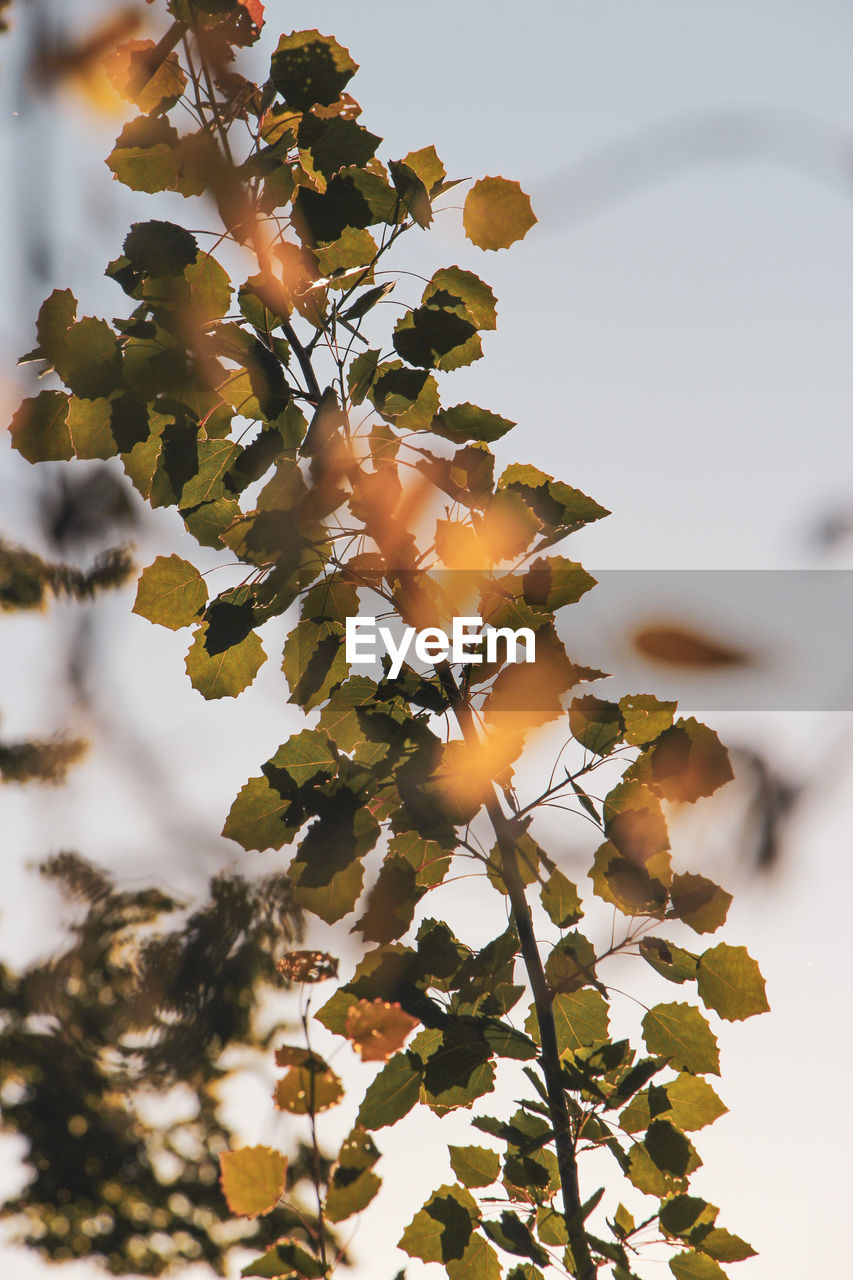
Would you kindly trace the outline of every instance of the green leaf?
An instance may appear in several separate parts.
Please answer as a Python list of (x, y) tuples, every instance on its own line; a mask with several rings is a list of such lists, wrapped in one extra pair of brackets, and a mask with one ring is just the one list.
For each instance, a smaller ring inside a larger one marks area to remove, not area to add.
[(104, 65), (113, 85), (123, 98), (133, 103), (144, 113), (167, 110), (176, 104), (186, 88), (187, 79), (174, 52), (162, 57), (154, 40), (125, 40), (104, 59)]
[(315, 881), (310, 879), (310, 871), (306, 874), (305, 864), (292, 863), (291, 876), (294, 881), (294, 895), (300, 906), (316, 915), (328, 924), (336, 923), (352, 911), (361, 894), (363, 886), (363, 864), (357, 859), (344, 865), (333, 874), (325, 875)]
[(386, 858), (368, 896), (366, 909), (356, 926), (366, 941), (386, 943), (401, 937), (411, 925), (416, 905), (420, 896), (413, 867), (406, 859)]
[(367, 677), (357, 675), (351, 677), (333, 691), (320, 713), (319, 725), (342, 751), (350, 752), (365, 739), (365, 732), (357, 713), (359, 707), (363, 707), (375, 700), (377, 685)]
[(487, 177), (477, 181), (467, 194), (463, 214), (463, 224), (466, 236), (475, 245), (484, 250), (495, 250), (506, 248), (524, 237), (537, 220), (532, 210), (529, 197), (523, 192), (518, 182), (500, 177)]
[(430, 145), (415, 151), (409, 152), (403, 159), (403, 163), (420, 179), (428, 193), (432, 193), (433, 189), (442, 184), (446, 176), (446, 171), (435, 150), (434, 146)]
[(271, 79), (288, 104), (299, 111), (307, 111), (315, 105), (329, 106), (335, 102), (358, 68), (346, 49), (332, 37), (323, 36), (315, 28), (281, 36), (271, 61)]
[(268, 764), (274, 768), (283, 770), (299, 787), (321, 776), (332, 777), (337, 772), (337, 756), (327, 736), (323, 733), (312, 730), (304, 730), (290, 737), (278, 750)]
[(172, 223), (154, 220), (141, 223), (134, 223), (124, 242), (123, 251), (133, 269), (144, 275), (159, 276), (181, 275), (198, 257), (198, 243), (188, 231)]
[(286, 818), (292, 800), (284, 798), (270, 783), (266, 777), (257, 777), (249, 780), (243, 787), (234, 801), (222, 832), (223, 836), (234, 840), (246, 850), (278, 849), (292, 840), (298, 828), (287, 825)]
[(331, 620), (316, 622), (306, 618), (292, 630), (284, 646), (282, 668), (291, 690), (291, 701), (308, 710), (326, 701), (333, 686), (344, 680), (349, 672), (344, 649), (344, 627), (338, 622)]
[(434, 378), (425, 370), (406, 369), (400, 361), (391, 361), (378, 366), (375, 379), (368, 393), (373, 405), (382, 416), (402, 430), (429, 430), (439, 407), (438, 388)]
[(657, 1118), (651, 1121), (645, 1136), (644, 1143), (646, 1150), (657, 1167), (663, 1172), (675, 1177), (683, 1177), (699, 1167), (700, 1161), (689, 1139), (666, 1119)]
[(489, 1243), (479, 1233), (475, 1231), (460, 1260), (450, 1259), (445, 1266), (450, 1280), (501, 1280), (502, 1271), (497, 1255)]
[(374, 1130), (394, 1124), (408, 1114), (418, 1101), (422, 1077), (422, 1069), (419, 1059), (410, 1052), (402, 1052), (392, 1057), (368, 1088), (358, 1113), (357, 1124), (367, 1129)]
[(377, 822), (358, 794), (358, 782), (345, 776), (323, 786), (322, 793), (315, 798), (319, 818), (308, 828), (289, 871), (296, 888), (296, 896), (302, 904), (329, 923), (339, 920), (353, 908), (361, 892), (363, 879), (362, 859), (376, 843), (381, 831)]
[(73, 444), (67, 423), (69, 398), (66, 394), (58, 391), (42, 390), (36, 397), (24, 399), (14, 415), (9, 428), (13, 446), (30, 464), (41, 461), (68, 460), (74, 456)]
[(239, 502), (232, 498), (218, 498), (212, 501), (202, 503), (195, 507), (181, 509), (181, 514), (188, 532), (202, 545), (216, 548), (221, 551), (223, 547), (222, 535), (240, 514)]
[(583, 909), (576, 885), (568, 879), (559, 869), (555, 868), (541, 890), (542, 905), (552, 922), (559, 928), (566, 928), (577, 922), (583, 916)]
[(106, 163), (116, 179), (132, 190), (150, 193), (160, 192), (174, 189), (178, 177), (179, 135), (163, 116), (138, 116), (124, 126)]
[(78, 459), (91, 459), (104, 460), (117, 454), (117, 446), (112, 430), (113, 403), (106, 398), (84, 399), (72, 396), (68, 405), (67, 423), (75, 454)]
[(569, 710), (569, 721), (572, 734), (584, 748), (602, 756), (609, 754), (622, 738), (624, 726), (621, 710), (618, 704), (600, 699), (591, 694), (572, 700)]
[(241, 1277), (258, 1277), (262, 1280), (318, 1280), (327, 1275), (327, 1270), (319, 1259), (308, 1253), (303, 1247), (293, 1240), (280, 1240), (259, 1258), (242, 1269)]
[(609, 840), (623, 856), (665, 882), (669, 880), (669, 841), (667, 825), (657, 794), (637, 780), (628, 780), (619, 784), (606, 795), (603, 810), (605, 832)]
[(373, 157), (381, 139), (353, 120), (337, 116), (327, 119), (321, 119), (314, 115), (308, 114), (303, 117), (298, 130), (298, 142), (300, 159), (304, 170), (312, 178), (327, 181), (343, 168), (352, 165), (362, 167)]
[[(544, 1244), (564, 1248), (568, 1243), (568, 1235), (565, 1219), (557, 1210), (546, 1205), (542, 1205), (537, 1209), (536, 1222), (538, 1239)], [(527, 1277), (528, 1268), (517, 1268), (519, 1280)], [(516, 1275), (516, 1271), (512, 1271), (511, 1275)], [(536, 1275), (542, 1275), (537, 1270)]]
[(683, 1194), (671, 1198), (661, 1205), (659, 1216), (660, 1223), (667, 1235), (686, 1238), (696, 1226), (707, 1226), (713, 1223), (718, 1212), (716, 1208), (700, 1198)]
[(624, 695), (619, 702), (625, 725), (625, 739), (631, 746), (644, 746), (651, 742), (672, 725), (675, 710), (677, 706), (677, 702), (662, 702), (650, 695)]
[(511, 464), (503, 472), (498, 482), (499, 489), (517, 493), (531, 507), (542, 523), (556, 531), (571, 532), (607, 515), (608, 511), (582, 492), (554, 479), (537, 468), (528, 464)]
[(271, 308), (269, 296), (269, 288), (262, 275), (251, 275), (238, 290), (238, 304), (241, 313), (254, 328), (267, 336), (287, 319)]
[(406, 860), (414, 868), (416, 883), (419, 887), (430, 888), (442, 882), (450, 865), (451, 855), (450, 851), (435, 840), (423, 837), (417, 832), (409, 831), (394, 836), (389, 845), (389, 852)]
[(242, 641), (219, 652), (211, 653), (207, 646), (210, 624), (206, 622), (197, 627), (194, 640), (187, 655), (185, 665), (193, 687), (207, 700), (236, 696), (252, 683), (260, 668), (267, 659), (259, 637), (252, 631)]
[(714, 731), (691, 718), (680, 720), (658, 737), (651, 749), (650, 777), (653, 784), (668, 801), (694, 802), (701, 797), (710, 795), (733, 777), (728, 754)]
[(368, 289), (359, 295), (354, 303), (340, 313), (340, 319), (351, 322), (360, 319), (376, 306), (394, 287), (393, 280)]
[(491, 288), (472, 272), (454, 266), (436, 271), (433, 275), (422, 296), (422, 302), (426, 303), (437, 293), (449, 295), (460, 300), (471, 314), (478, 328), (482, 330), (493, 330), (497, 328), (496, 307), (496, 298)]
[(365, 228), (383, 222), (391, 225), (400, 220), (400, 199), (382, 172), (347, 167), (331, 179), (324, 194), (300, 186), (292, 204), (292, 224), (306, 244), (330, 243), (339, 239), (347, 227)]
[(374, 1142), (372, 1136), (367, 1131), (355, 1126), (343, 1143), (338, 1154), (338, 1166), (339, 1170), (360, 1171), (373, 1168), (380, 1158), (381, 1153)]
[[(407, 312), (400, 319), (394, 329), (393, 342), (396, 351), (410, 364), (426, 368), (447, 368), (447, 357), (454, 356), (451, 367), (469, 363), (483, 354), (478, 341), (473, 349), (467, 346), (477, 334), (473, 317), (463, 305), (426, 305)], [(465, 358), (459, 361), (463, 346), (466, 350)]]
[(515, 1213), (503, 1210), (499, 1219), (484, 1222), (482, 1228), (485, 1234), (504, 1251), (515, 1255), (529, 1258), (546, 1267), (550, 1260), (549, 1255), (536, 1243), (530, 1230)]
[(633, 1133), (647, 1129), (653, 1118), (661, 1116), (669, 1120), (681, 1131), (692, 1131), (700, 1129), (713, 1122), (728, 1111), (709, 1083), (701, 1077), (685, 1072), (663, 1086), (657, 1085), (637, 1095), (621, 1113), (619, 1123), (626, 1132)]
[(231, 1213), (252, 1218), (269, 1212), (275, 1207), (284, 1191), (287, 1161), (281, 1153), (266, 1146), (256, 1146), (221, 1152), (221, 1185)]
[(350, 364), (347, 375), (349, 392), (351, 403), (356, 406), (362, 404), (372, 386), (381, 354), (378, 349), (368, 349), (357, 356)]
[(430, 1196), (405, 1230), (398, 1244), (410, 1257), (419, 1258), (425, 1262), (438, 1262), (446, 1264), (463, 1257), (480, 1216), (475, 1200), (463, 1186), (445, 1184)]
[(487, 1041), (471, 1025), (450, 1023), (441, 1033), (431, 1029), (422, 1033), (411, 1043), (412, 1053), (426, 1054), (424, 1076), (421, 1098), (432, 1110), (441, 1115), (460, 1107), (469, 1108), (476, 1099), (493, 1090), (495, 1082), (495, 1067), (489, 1059), (491, 1049)]
[(206, 129), (202, 128), (194, 132), (182, 135), (178, 141), (176, 157), (176, 171), (173, 189), (185, 197), (203, 195), (209, 188), (216, 194), (217, 188), (222, 191), (222, 183), (228, 180), (224, 161), (218, 150), (214, 136)]
[(433, 420), (431, 427), (432, 432), (460, 444), (470, 441), (490, 443), (502, 437), (514, 427), (516, 423), (467, 402), (440, 411)]
[(350, 1011), (358, 1005), (358, 997), (341, 986), (317, 1012), (315, 1016), (319, 1022), (334, 1034), (344, 1037), (346, 1033), (346, 1025)]
[(208, 321), (224, 317), (230, 309), (232, 290), (231, 282), (226, 270), (208, 253), (199, 255), (196, 261), (187, 267), (184, 274), (190, 288), (190, 305), (196, 321)]
[[(608, 1109), (621, 1107), (663, 1069), (665, 1063), (655, 1058), (644, 1058), (627, 1068), (608, 1097)], [(646, 1106), (643, 1121), (637, 1128), (647, 1128), (651, 1118), (650, 1107)], [(620, 1124), (627, 1113), (627, 1107), (620, 1118)], [(647, 1093), (643, 1101), (649, 1097)]]
[(595, 969), (596, 957), (594, 947), (586, 937), (576, 930), (561, 939), (548, 955), (545, 967), (546, 975), (553, 991), (567, 993), (578, 990), (585, 986), (594, 984), (596, 980)]
[[(585, 988), (579, 991), (556, 995), (553, 1002), (553, 1009), (559, 1054), (574, 1054), (583, 1046), (588, 1046), (607, 1039), (609, 1026), (607, 1002), (598, 991), (591, 988)], [(525, 1023), (525, 1029), (539, 1044), (539, 1034), (535, 1008), (532, 1008)]]
[(207, 587), (198, 569), (187, 561), (174, 554), (168, 557), (157, 557), (153, 563), (145, 569), (140, 578), (132, 612), (175, 631), (196, 622), (208, 599)]
[(314, 250), (320, 270), (327, 277), (346, 272), (351, 269), (365, 266), (372, 262), (378, 251), (377, 244), (370, 232), (362, 228), (347, 227), (340, 238), (330, 244), (317, 245)]
[(636, 1228), (636, 1223), (632, 1214), (620, 1203), (613, 1217), (613, 1226), (618, 1237), (623, 1239), (632, 1233)]
[(390, 161), (389, 172), (403, 213), (411, 216), (414, 222), (425, 229), (432, 224), (432, 208), (426, 186), (417, 173), (402, 161)]
[(697, 972), (697, 956), (660, 938), (654, 937), (644, 937), (639, 944), (640, 954), (656, 971), (669, 980), (679, 984), (689, 980), (695, 980)]
[(665, 1092), (671, 1109), (668, 1115), (679, 1129), (690, 1131), (702, 1128), (716, 1120), (728, 1110), (719, 1098), (710, 1084), (702, 1078), (688, 1073), (684, 1073), (679, 1075), (665, 1086)]
[(381, 1186), (381, 1179), (370, 1170), (364, 1170), (355, 1177), (340, 1178), (339, 1174), (351, 1171), (338, 1169), (333, 1176), (328, 1189), (325, 1205), (325, 1212), (327, 1219), (335, 1223), (343, 1221), (367, 1207), (377, 1194)]
[(714, 932), (724, 923), (732, 900), (732, 896), (704, 876), (687, 873), (674, 875), (671, 888), (671, 914), (681, 920), (699, 934)]
[(55, 367), (57, 359), (61, 357), (68, 329), (76, 320), (77, 302), (70, 289), (54, 289), (47, 299), (42, 303), (37, 320), (37, 330), (38, 348), (42, 357)]
[(686, 1180), (664, 1172), (655, 1164), (643, 1143), (638, 1142), (631, 1147), (626, 1170), (627, 1175), (633, 1184), (644, 1193), (660, 1198), (684, 1188), (687, 1184)]
[(695, 1074), (719, 1074), (719, 1054), (716, 1040), (705, 1018), (698, 1009), (686, 1003), (657, 1004), (644, 1016), (642, 1024), (644, 1039), (650, 1053), (665, 1057), (674, 1069), (688, 1071)]
[[(513, 1268), (507, 1275), (506, 1280), (544, 1280), (543, 1274), (537, 1267), (530, 1263), (527, 1263)], [(540, 1239), (544, 1239), (540, 1233)], [(565, 1241), (559, 1242), (565, 1244)], [(551, 1215), (556, 1217), (559, 1215)]]
[(244, 417), (272, 421), (285, 412), (291, 396), (278, 356), (254, 335), (234, 324), (219, 326), (217, 341), (222, 354), (238, 363), (238, 369), (230, 372), (217, 389), (222, 398)]
[(555, 555), (547, 558), (541, 557), (534, 560), (522, 578), (524, 598), (528, 604), (552, 611), (577, 602), (586, 592), (596, 585), (596, 581), (581, 565), (562, 556)]
[(731, 1021), (742, 1020), (769, 1010), (765, 989), (765, 983), (758, 966), (744, 947), (731, 947), (723, 942), (700, 955), (697, 976), (698, 993), (704, 1004), (725, 1019)]
[(625, 857), (608, 841), (601, 845), (596, 852), (592, 870), (588, 873), (597, 896), (614, 905), (626, 915), (649, 915), (663, 918), (667, 892), (665, 883), (659, 879), (650, 875), (644, 867)]
[(671, 1270), (677, 1280), (726, 1280), (726, 1274), (717, 1263), (705, 1255), (691, 1251), (685, 1251), (670, 1259), (669, 1264)]
[(756, 1255), (756, 1251), (743, 1239), (721, 1228), (714, 1228), (708, 1232), (701, 1234), (697, 1232), (693, 1240), (697, 1249), (714, 1259), (721, 1262), (735, 1262), (745, 1260)]
[(467, 1187), (485, 1187), (497, 1181), (500, 1169), (500, 1159), (498, 1153), (492, 1150), (478, 1146), (458, 1146), (450, 1145), (448, 1148), (452, 1170), (461, 1184)]
[(66, 384), (75, 395), (90, 399), (106, 396), (118, 389), (121, 365), (121, 353), (114, 333), (106, 322), (90, 317), (85, 317), (67, 329), (64, 343), (56, 363), (57, 372)]

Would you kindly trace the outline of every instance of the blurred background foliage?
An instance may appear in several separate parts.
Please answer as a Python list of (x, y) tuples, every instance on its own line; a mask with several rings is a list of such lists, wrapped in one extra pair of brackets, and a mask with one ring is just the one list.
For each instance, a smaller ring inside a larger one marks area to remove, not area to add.
[[(55, 921), (68, 937), (51, 955), (24, 966), (0, 965), (0, 1126), (23, 1141), (22, 1185), (0, 1205), (13, 1238), (53, 1262), (88, 1257), (113, 1274), (159, 1275), (167, 1268), (202, 1263), (222, 1275), (235, 1244), (265, 1247), (283, 1233), (299, 1238), (311, 1229), (312, 1212), (281, 1208), (261, 1221), (233, 1221), (219, 1186), (219, 1153), (236, 1139), (222, 1118), (223, 1088), (235, 1076), (260, 1069), (287, 1024), (277, 963), (301, 933), (301, 918), (284, 874), (253, 879), (230, 871), (196, 879), (197, 893), (183, 900), (152, 886), (119, 888), (113, 875), (74, 851), (45, 857), (37, 869), (59, 896)], [(65, 651), (55, 705), (74, 710), (49, 736), (5, 734), (0, 693), (0, 783), (33, 790), (64, 785), (70, 769), (85, 758), (92, 727), (109, 747), (111, 721), (92, 715), (92, 690), (98, 688), (102, 595), (132, 580), (138, 568), (130, 540), (144, 537), (142, 507), (122, 474), (95, 461), (69, 475), (61, 469), (28, 480), (17, 505), (27, 518), (11, 523), (9, 508), (0, 514), (0, 628), (16, 614), (40, 612)], [(140, 6), (111, 14), (108, 6), (1, 0), (0, 32), (14, 28), (14, 56), (3, 61), (18, 80), (17, 105), (32, 117), (28, 136), (49, 155), (51, 123), (42, 108), (58, 110), (67, 91), (83, 89), (96, 105), (112, 107), (101, 59), (146, 18)], [(35, 201), (35, 216), (21, 216), (20, 275), (23, 335), (43, 291), (65, 266), (56, 248), (52, 215)], [(137, 762), (153, 810), (168, 812), (168, 774), (154, 749)], [(314, 1153), (297, 1141), (288, 1164), (288, 1200), (300, 1206), (300, 1184), (313, 1173)], [(186, 863), (186, 841), (162, 822), (166, 858)], [(196, 833), (210, 866), (232, 860), (226, 844)], [(5, 664), (6, 677), (26, 681), (40, 678), (18, 658)], [(37, 547), (18, 545), (23, 522)]]

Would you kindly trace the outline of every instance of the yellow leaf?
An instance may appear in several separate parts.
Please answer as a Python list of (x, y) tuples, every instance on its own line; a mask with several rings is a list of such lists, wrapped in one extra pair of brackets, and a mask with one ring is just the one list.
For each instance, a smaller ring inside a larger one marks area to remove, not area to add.
[(476, 182), (466, 197), (463, 215), (463, 224), (467, 238), (478, 247), (485, 250), (496, 250), (509, 247), (516, 241), (522, 239), (537, 220), (532, 210), (530, 200), (518, 182), (498, 177), (486, 177)]
[(277, 1204), (284, 1190), (287, 1166), (287, 1160), (281, 1153), (265, 1146), (257, 1146), (221, 1152), (221, 1187), (231, 1212), (242, 1216), (255, 1217), (270, 1212)]

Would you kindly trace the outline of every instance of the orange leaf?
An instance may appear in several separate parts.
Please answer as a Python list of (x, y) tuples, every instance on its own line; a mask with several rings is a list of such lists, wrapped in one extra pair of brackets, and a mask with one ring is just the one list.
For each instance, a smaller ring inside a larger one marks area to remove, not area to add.
[(347, 1016), (345, 1034), (359, 1053), (363, 1061), (386, 1061), (391, 1055), (402, 1047), (406, 1039), (417, 1024), (418, 1020), (404, 1011), (398, 1003), (389, 1003), (380, 999), (372, 1001), (362, 1000), (351, 1008)]
[(287, 953), (277, 964), (278, 971), (286, 981), (296, 983), (315, 983), (337, 976), (338, 968), (338, 960), (325, 952), (313, 950), (295, 950)]
[(264, 5), (261, 0), (239, 0), (239, 2), (247, 11), (254, 25), (259, 29), (264, 25)]
[(707, 669), (747, 665), (752, 660), (750, 655), (713, 638), (702, 635), (683, 626), (663, 623), (649, 625), (636, 629), (631, 637), (634, 648), (644, 657), (662, 665), (684, 668)]

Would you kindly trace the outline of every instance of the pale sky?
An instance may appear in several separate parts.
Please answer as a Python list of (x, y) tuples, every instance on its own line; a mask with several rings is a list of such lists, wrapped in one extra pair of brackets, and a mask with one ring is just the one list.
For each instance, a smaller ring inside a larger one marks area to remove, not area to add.
[[(806, 534), (825, 511), (853, 503), (850, 336), (853, 331), (853, 8), (840, 0), (570, 0), (516, 4), (437, 0), (429, 6), (269, 0), (268, 27), (318, 27), (346, 44), (362, 67), (352, 87), (387, 159), (433, 141), (451, 176), (504, 174), (528, 189), (541, 224), (509, 254), (484, 254), (464, 242), (456, 213), (445, 214), (430, 238), (404, 240), (398, 265), (417, 271), (457, 262), (489, 280), (499, 299), (499, 331), (486, 337), (486, 359), (452, 377), (454, 392), (520, 422), (498, 453), (528, 460), (591, 494), (614, 514), (572, 539), (568, 554), (598, 569), (850, 567), (851, 542), (829, 561), (816, 560)], [(721, 1221), (751, 1241), (761, 1256), (732, 1270), (744, 1280), (845, 1280), (850, 1179), (846, 1150), (851, 1140), (849, 946), (853, 761), (844, 755), (850, 720), (841, 714), (720, 713), (713, 721), (724, 741), (759, 744), (784, 768), (825, 778), (791, 829), (782, 872), (771, 882), (750, 882), (736, 848), (735, 802), (722, 795), (679, 833), (678, 857), (737, 891), (724, 940), (748, 946), (767, 978), (772, 1015), (722, 1028), (724, 1119), (700, 1136), (697, 1189), (721, 1208)], [(205, 704), (188, 684), (181, 664), (187, 641), (129, 615), (132, 591), (108, 601), (97, 640), (104, 658), (104, 701), (127, 730), (168, 760), (184, 760), (177, 796), (188, 827), (215, 835), (239, 786), (298, 724), (273, 660), (236, 704)], [(39, 903), (23, 865), (63, 843), (136, 879), (174, 874), (157, 846), (162, 833), (117, 763), (97, 751), (66, 791), (37, 796), (8, 789), (0, 796), (0, 822), (12, 860), (0, 929), (0, 954), (7, 956), (38, 938)], [(163, 216), (163, 206), (117, 187), (100, 160), (119, 127), (75, 104), (54, 115), (53, 153), (28, 179), (53, 208), (57, 283), (74, 287), (86, 313), (114, 314), (119, 292), (99, 275), (134, 217)], [(467, 1130), (464, 1114), (380, 1134), (388, 1185), (358, 1229), (353, 1280), (390, 1280), (405, 1260), (391, 1247), (426, 1195), (449, 1175), (441, 1145)], [(0, 163), (7, 178), (0, 195), (2, 395), (8, 401), (12, 356), (31, 345), (32, 317), (24, 315), (13, 229), (19, 157), (28, 153), (14, 92), (14, 42), (0, 47)], [(21, 618), (3, 624), (0, 643), (7, 662), (59, 671), (65, 625)], [(4, 680), (0, 701), (8, 734), (59, 729), (49, 681)], [(0, 441), (0, 531), (26, 538), (29, 468)], [(432, 903), (490, 937), (475, 881)], [(142, 564), (177, 547), (177, 518), (160, 512), (139, 546)], [(220, 861), (191, 850), (187, 880), (239, 861), (236, 846), (222, 845)], [(247, 1142), (274, 1132), (259, 1096)], [(14, 1276), (41, 1276), (44, 1267), (16, 1253)], [(580, 837), (564, 851), (568, 867), (584, 845)], [(409, 1280), (436, 1273), (411, 1262)], [(176, 198), (174, 215), (199, 218)], [(670, 1274), (650, 1262), (642, 1276)]]

